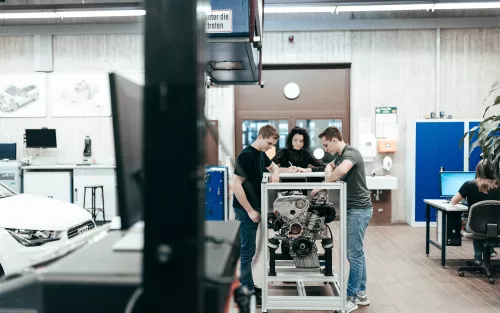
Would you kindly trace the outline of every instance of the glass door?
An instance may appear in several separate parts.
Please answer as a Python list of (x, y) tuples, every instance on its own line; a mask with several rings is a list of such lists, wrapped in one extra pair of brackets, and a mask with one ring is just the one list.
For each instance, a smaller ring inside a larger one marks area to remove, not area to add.
[[(342, 119), (296, 119), (296, 126), (301, 127), (307, 130), (311, 138), (310, 150), (312, 154), (315, 149), (319, 148), (323, 149), (318, 135), (322, 132), (328, 127), (333, 126), (338, 128), (342, 133)], [(327, 163), (333, 161), (333, 156), (330, 154), (325, 152), (322, 162)]]

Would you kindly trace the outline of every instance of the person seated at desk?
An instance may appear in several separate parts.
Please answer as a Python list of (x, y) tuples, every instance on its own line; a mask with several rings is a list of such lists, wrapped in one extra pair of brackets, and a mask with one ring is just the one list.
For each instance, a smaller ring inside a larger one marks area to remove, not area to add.
[(310, 137), (306, 129), (299, 127), (294, 127), (287, 136), (286, 144), (286, 148), (279, 151), (272, 160), (276, 164), (280, 167), (280, 172), (284, 173), (289, 172), (323, 172), (326, 165), (316, 158), (309, 152), (310, 142)]
[[(474, 180), (468, 181), (463, 184), (456, 195), (452, 198), (451, 203), (452, 205), (456, 205), (465, 198), (469, 209), (476, 203), (487, 200), (500, 200), (500, 189), (495, 179), (495, 173), (490, 162), (484, 159), (477, 164), (476, 169), (476, 179)], [(474, 251), (475, 264), (482, 264), (482, 253), (483, 249), (482, 240), (473, 239)], [(496, 256), (496, 252), (492, 249), (491, 250), (492, 257)], [(465, 230), (469, 233), (469, 228)]]

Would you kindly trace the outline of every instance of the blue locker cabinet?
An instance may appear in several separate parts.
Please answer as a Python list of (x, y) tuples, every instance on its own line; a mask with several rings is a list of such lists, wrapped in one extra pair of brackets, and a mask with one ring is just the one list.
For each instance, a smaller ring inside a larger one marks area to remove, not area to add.
[(227, 208), (228, 196), (227, 192), (228, 176), (228, 172), (227, 167), (215, 167), (211, 166), (205, 168), (205, 220), (223, 221), (228, 219), (228, 212)]
[[(480, 159), (481, 148), (477, 148), (469, 154), (469, 141), (468, 136), (464, 141), (463, 146), (459, 145), (462, 136), (473, 127), (478, 125), (479, 121), (472, 119), (465, 119), (461, 120), (429, 120), (417, 121), (408, 131), (408, 160), (407, 165), (408, 173), (415, 173), (408, 176), (407, 184), (409, 189), (407, 189), (408, 202), (407, 221), (410, 225), (425, 225), (425, 208), (424, 199), (439, 199), (441, 195), (440, 176), (441, 167), (445, 171), (475, 171), (476, 166)], [(435, 212), (431, 212), (431, 221), (435, 221)]]
[[(464, 171), (464, 147), (459, 146), (460, 140), (464, 133), (464, 122), (458, 121), (429, 122), (417, 122), (416, 126), (415, 185), (415, 222), (425, 222), (425, 208), (424, 199), (439, 199), (441, 195), (440, 188), (440, 169), (442, 168), (446, 171)], [(431, 211), (431, 221), (435, 221), (435, 214)]]

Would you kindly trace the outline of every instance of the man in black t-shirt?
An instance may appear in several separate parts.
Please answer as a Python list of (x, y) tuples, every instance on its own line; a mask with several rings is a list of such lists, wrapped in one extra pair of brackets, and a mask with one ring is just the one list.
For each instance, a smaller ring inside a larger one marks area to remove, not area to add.
[(261, 289), (254, 285), (252, 273), (252, 261), (256, 251), (256, 237), (258, 225), (260, 221), (261, 199), (261, 184), (263, 177), (264, 169), (271, 171), (271, 182), (279, 182), (279, 167), (271, 161), (265, 153), (275, 145), (279, 137), (278, 132), (274, 126), (270, 125), (266, 125), (259, 129), (258, 138), (251, 145), (242, 150), (236, 161), (232, 187), (234, 195), (233, 200), (233, 206), (236, 218), (240, 223), (241, 257), (240, 282), (247, 287), (250, 294), (255, 294), (257, 299), (257, 304), (261, 304)]

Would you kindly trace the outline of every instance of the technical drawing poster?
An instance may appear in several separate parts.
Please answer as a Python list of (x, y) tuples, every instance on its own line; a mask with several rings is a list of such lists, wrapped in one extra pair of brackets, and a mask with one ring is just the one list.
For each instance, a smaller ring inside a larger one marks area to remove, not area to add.
[(47, 113), (46, 106), (46, 75), (42, 73), (32, 73), (28, 74), (0, 75), (0, 117), (4, 118), (35, 117), (46, 117)]
[(49, 83), (51, 110), (52, 116), (57, 117), (98, 117), (111, 116), (110, 94), (108, 73), (101, 73), (54, 73), (50, 75)]

